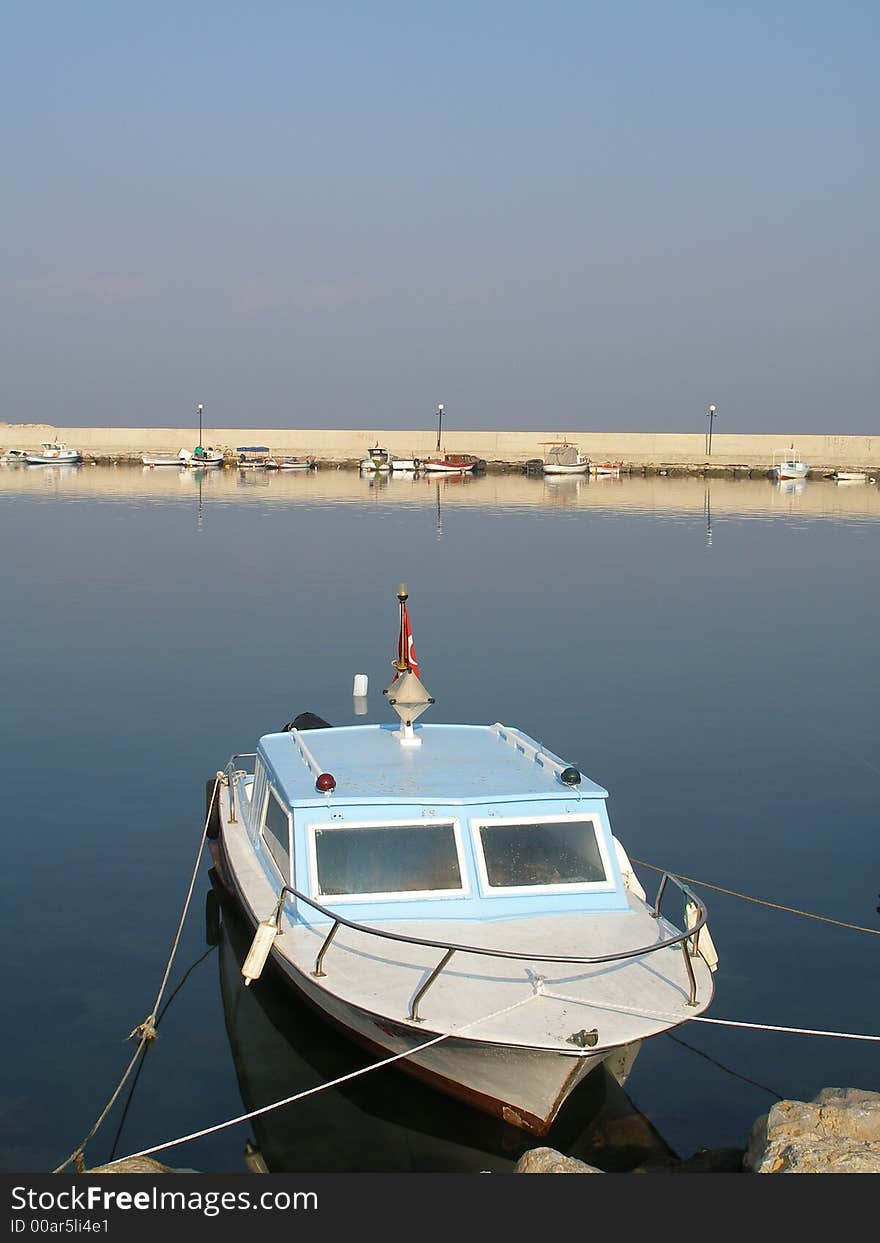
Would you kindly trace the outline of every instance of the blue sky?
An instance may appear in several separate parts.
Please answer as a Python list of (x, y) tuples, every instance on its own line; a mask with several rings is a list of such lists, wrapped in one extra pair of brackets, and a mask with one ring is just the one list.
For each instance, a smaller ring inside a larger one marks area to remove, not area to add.
[(77, 3), (7, 0), (0, 23), (3, 182), (0, 275), (0, 420), (68, 425), (186, 425), (204, 402), (206, 426), (432, 427), (441, 401), (449, 428), (703, 431), (709, 402), (719, 409), (715, 431), (880, 433), (878, 322), (878, 43), (880, 7), (875, 1), (610, 2), (284, 3)]

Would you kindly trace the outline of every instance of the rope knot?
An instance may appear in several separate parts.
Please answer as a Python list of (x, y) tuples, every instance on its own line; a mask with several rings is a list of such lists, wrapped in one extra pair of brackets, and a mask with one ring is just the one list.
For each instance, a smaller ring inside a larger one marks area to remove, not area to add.
[(133, 1029), (129, 1034), (128, 1039), (142, 1041), (148, 1043), (156, 1039), (158, 1034), (155, 1022), (155, 1013), (148, 1015), (144, 1021)]

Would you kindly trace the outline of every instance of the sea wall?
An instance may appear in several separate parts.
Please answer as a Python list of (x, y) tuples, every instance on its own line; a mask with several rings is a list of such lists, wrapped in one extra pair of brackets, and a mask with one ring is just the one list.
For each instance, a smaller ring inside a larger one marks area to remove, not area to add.
[[(570, 440), (595, 461), (621, 460), (628, 466), (657, 468), (711, 464), (715, 466), (765, 470), (788, 455), (791, 444), (813, 470), (858, 469), (876, 470), (880, 465), (880, 436), (863, 436), (714, 433), (711, 456), (707, 453), (706, 436), (702, 433), (660, 433), (606, 432), (558, 428), (532, 431), (443, 430), (443, 452), (472, 453), (490, 463), (520, 464), (545, 456), (548, 441)], [(319, 461), (339, 463), (358, 462), (369, 448), (378, 443), (398, 456), (428, 457), (436, 451), (436, 430), (367, 428), (360, 430), (227, 428), (203, 427), (202, 444), (233, 449), (245, 445), (265, 445), (274, 453), (315, 456)], [(194, 446), (199, 435), (191, 428), (57, 427), (51, 425), (0, 423), (0, 450), (37, 448), (42, 442), (58, 437), (90, 458), (138, 459), (143, 452), (173, 452)]]

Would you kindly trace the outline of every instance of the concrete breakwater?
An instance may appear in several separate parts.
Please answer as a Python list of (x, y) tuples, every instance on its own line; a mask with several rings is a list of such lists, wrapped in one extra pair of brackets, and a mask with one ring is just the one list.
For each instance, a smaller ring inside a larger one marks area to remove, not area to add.
[[(840, 470), (865, 470), (875, 475), (880, 469), (880, 436), (759, 434), (713, 434), (711, 455), (703, 433), (636, 433), (554, 429), (538, 431), (449, 430), (442, 437), (442, 452), (472, 454), (486, 461), (488, 469), (522, 468), (528, 461), (545, 457), (549, 442), (570, 441), (594, 461), (621, 461), (626, 469), (642, 472), (767, 473), (794, 449), (816, 474)], [(436, 433), (425, 429), (254, 429), (204, 427), (201, 443), (234, 451), (241, 445), (262, 445), (277, 454), (314, 457), (320, 462), (337, 465), (356, 465), (376, 443), (398, 456), (431, 457), (436, 451)], [(80, 450), (88, 461), (139, 461), (143, 453), (177, 453), (181, 447), (192, 448), (199, 436), (190, 428), (57, 427), (53, 425), (0, 423), (0, 451), (37, 449), (44, 441), (59, 439)]]

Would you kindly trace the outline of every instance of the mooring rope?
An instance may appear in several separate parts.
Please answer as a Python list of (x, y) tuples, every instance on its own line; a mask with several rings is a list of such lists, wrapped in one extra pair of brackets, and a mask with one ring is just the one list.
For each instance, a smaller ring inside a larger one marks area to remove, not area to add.
[[(109, 1162), (112, 1162), (123, 1130), (139, 1079), (147, 1062), (147, 1054), (152, 1044), (150, 1043), (145, 1050), (131, 1083), (126, 1102), (121, 1114), (119, 1122), (110, 1152)], [(157, 1028), (167, 1011), (193, 971), (215, 950), (216, 946), (212, 945), (190, 965), (158, 1013), (156, 1022)]]
[(489, 1014), (484, 1015), (460, 1027), (432, 1038), (418, 1045), (343, 1075), (241, 1115), (177, 1138), (150, 1147), (117, 1160), (124, 1161), (147, 1156), (206, 1136), (257, 1117), (321, 1092), (330, 1089), (411, 1056), (460, 1034), (482, 1023), (501, 1016), (533, 1000), (540, 993), (534, 992), (529, 996)]
[[(841, 927), (880, 936), (880, 930), (835, 919), (762, 899), (687, 876), (675, 871), (674, 875), (685, 882), (741, 899), (756, 904)], [(659, 873), (667, 872), (671, 870), (657, 866), (636, 858), (631, 858), (631, 862)]]
[(819, 1037), (832, 1037), (871, 1042), (880, 1042), (880, 1035), (823, 1030), (708, 1017), (704, 1015), (675, 1014), (641, 1007), (618, 1005), (605, 1005), (584, 999), (551, 991), (544, 986), (542, 996), (568, 1003), (635, 1017), (657, 1018), (665, 1022), (670, 1021), (675, 1025), (683, 1023), (703, 1023), (729, 1027), (780, 1033), (805, 1035)]
[(152, 1040), (156, 1038), (158, 1023), (157, 1013), (171, 970), (194, 889), (221, 776), (219, 772), (215, 779), (204, 825), (188, 889), (167, 963), (159, 989), (151, 1010), (147, 1017), (129, 1033), (129, 1040), (138, 1037), (139, 1043), (118, 1084), (94, 1124), (79, 1145), (60, 1166), (53, 1170), (54, 1174), (61, 1173), (70, 1165), (83, 1157), (86, 1145), (94, 1136), (111, 1110), (141, 1055)]

